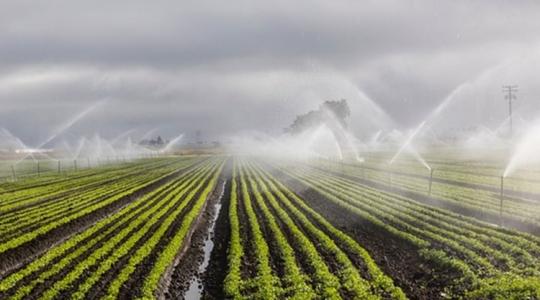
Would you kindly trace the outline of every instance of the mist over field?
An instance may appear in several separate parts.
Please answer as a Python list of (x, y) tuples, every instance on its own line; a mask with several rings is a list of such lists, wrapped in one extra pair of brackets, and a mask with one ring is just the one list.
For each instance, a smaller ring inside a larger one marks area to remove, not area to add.
[[(426, 1), (344, 1), (339, 3), (300, 1), (292, 5), (286, 1), (253, 3), (246, 1), (231, 1), (226, 6), (219, 2), (137, 1), (100, 1), (89, 3), (66, 1), (3, 1), (0, 7), (0, 126), (7, 129), (31, 146), (36, 146), (67, 120), (99, 101), (108, 102), (78, 122), (62, 137), (67, 139), (98, 134), (111, 138), (133, 128), (138, 138), (154, 128), (161, 134), (171, 138), (182, 132), (194, 134), (199, 129), (208, 140), (223, 140), (240, 132), (253, 130), (276, 135), (299, 114), (317, 107), (322, 101), (347, 99), (352, 110), (351, 127), (354, 134), (365, 139), (381, 128), (406, 130), (414, 127), (451, 93), (462, 85), (454, 105), (444, 112), (440, 128), (456, 130), (481, 125), (495, 130), (507, 116), (507, 108), (500, 89), (503, 84), (519, 84), (520, 90), (514, 113), (527, 121), (538, 116), (540, 91), (534, 76), (540, 66), (540, 19), (536, 17), (540, 5), (534, 1), (511, 2), (507, 1), (452, 1), (437, 3)], [(372, 106), (380, 108), (381, 113), (374, 115)]]
[(161, 300), (274, 299), (409, 299), (534, 300), (540, 298), (540, 1), (433, 1), (413, 0), (391, 1), (283, 1), (60, 1), (0, 0), (0, 299), (157, 299)]

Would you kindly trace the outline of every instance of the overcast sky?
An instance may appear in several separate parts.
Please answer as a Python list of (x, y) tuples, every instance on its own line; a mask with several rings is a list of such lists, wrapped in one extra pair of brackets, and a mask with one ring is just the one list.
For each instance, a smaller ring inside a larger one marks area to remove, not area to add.
[(351, 129), (360, 136), (382, 127), (409, 128), (416, 125), (450, 94), (454, 93), (455, 100), (444, 115), (445, 119), (456, 121), (451, 126), (480, 123), (493, 127), (503, 121), (508, 111), (501, 90), (502, 84), (520, 84), (516, 111), (527, 120), (540, 116), (540, 4), (536, 1), (268, 1), (86, 1), (6, 1), (0, 2), (0, 126), (9, 130), (31, 145), (36, 145), (75, 116), (101, 101), (99, 105), (63, 134), (64, 138), (97, 133), (110, 138), (132, 128), (140, 135), (152, 129), (169, 137), (179, 133), (200, 130), (207, 138), (216, 138), (248, 130), (278, 133), (292, 121), (295, 115), (317, 107), (324, 100), (347, 98), (353, 110)]

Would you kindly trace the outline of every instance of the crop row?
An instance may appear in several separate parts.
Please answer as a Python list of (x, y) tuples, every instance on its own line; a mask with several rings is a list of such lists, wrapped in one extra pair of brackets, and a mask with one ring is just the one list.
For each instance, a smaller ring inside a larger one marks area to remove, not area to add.
[(153, 163), (157, 160), (137, 160), (139, 161), (115, 165), (106, 165), (93, 168), (89, 168), (81, 169), (75, 172), (68, 173), (51, 173), (43, 174), (40, 176), (29, 177), (19, 181), (0, 183), (0, 194), (10, 193), (24, 191), (28, 189), (42, 186), (55, 184), (77, 179), (85, 178), (97, 175), (101, 175), (104, 173), (113, 171), (118, 171), (129, 168), (135, 165), (141, 165), (145, 163)]
[[(356, 214), (364, 220), (372, 223), (388, 233), (406, 241), (417, 248), (420, 255), (443, 268), (452, 268), (461, 275), (455, 280), (453, 288), (449, 287), (449, 293), (464, 286), (471, 290), (489, 289), (485, 284), (490, 280), (512, 276), (519, 278), (523, 289), (535, 290), (537, 282), (536, 278), (540, 275), (540, 239), (526, 234), (497, 228), (470, 218), (464, 217), (445, 210), (432, 207), (418, 202), (412, 199), (376, 189), (342, 177), (310, 167), (296, 165), (292, 166), (279, 165), (280, 170), (344, 209)], [(519, 288), (517, 283), (508, 288)]]
[[(498, 215), (500, 211), (500, 194), (496, 192), (448, 183), (442, 183), (434, 182), (432, 186), (431, 196), (435, 198), (442, 203), (447, 203), (470, 210), (489, 213), (493, 215)], [(428, 190), (428, 178), (421, 178), (404, 174), (385, 172), (364, 168), (346, 166), (342, 169), (338, 169), (335, 165), (333, 169), (344, 173), (348, 176), (352, 176), (361, 179), (366, 179), (381, 184), (385, 185), (389, 188), (393, 188), (397, 187), (408, 191), (412, 191), (421, 194), (427, 194)], [(526, 222), (540, 224), (540, 202), (524, 199), (514, 196), (506, 196), (503, 203), (502, 212), (505, 217), (516, 219)], [(438, 176), (444, 176), (437, 171)]]
[(135, 163), (116, 168), (94, 169), (72, 176), (67, 177), (54, 181), (35, 182), (27, 184), (23, 188), (0, 194), (0, 211), (4, 212), (15, 209), (22, 206), (24, 207), (32, 205), (45, 199), (52, 199), (64, 196), (74, 192), (80, 193), (82, 191), (94, 188), (114, 181), (120, 178), (139, 174), (146, 171), (160, 168), (179, 160), (175, 159), (167, 159), (163, 160), (149, 161)]
[[(5, 276), (0, 282), (0, 295), (14, 299), (21, 299), (27, 297), (46, 299), (64, 298), (79, 299), (101, 297), (114, 298), (129, 297), (152, 298), (162, 275), (172, 263), (182, 247), (190, 230), (205, 204), (209, 194), (215, 187), (224, 162), (222, 158), (215, 158), (204, 162), (171, 180), (132, 202), (119, 211), (99, 221), (80, 233), (53, 247), (40, 257)], [(131, 279), (134, 274), (142, 274), (143, 281)], [(134, 294), (133, 289), (125, 286), (135, 287), (138, 292)]]
[(75, 194), (64, 197), (57, 201), (49, 201), (32, 210), (27, 215), (25, 210), (17, 211), (13, 217), (7, 219), (11, 221), (0, 225), (0, 254), (8, 250), (13, 249), (25, 243), (38, 238), (44, 234), (89, 214), (99, 210), (108, 206), (166, 177), (173, 173), (178, 171), (178, 165), (173, 163), (169, 167), (165, 167), (158, 169), (154, 172), (141, 173), (137, 176), (126, 177), (116, 183), (103, 186), (103, 188), (91, 189), (86, 192), (79, 195)]
[[(434, 178), (442, 179), (453, 183), (453, 185), (467, 184), (468, 185), (472, 184), (480, 188), (493, 188), (497, 189), (500, 185), (500, 178), (503, 174), (505, 167), (504, 165), (486, 165), (486, 162), (462, 161), (445, 162), (429, 161), (430, 165), (434, 170)], [(399, 173), (413, 177), (421, 177), (428, 178), (430, 171), (423, 165), (417, 161), (398, 160), (389, 166), (388, 159), (384, 160), (370, 159), (362, 164), (363, 167), (379, 173), (385, 173), (390, 172)], [(540, 194), (540, 173), (537, 171), (527, 170), (529, 171), (521, 170), (516, 174), (512, 174), (505, 178), (505, 187), (510, 191), (516, 191)]]
[(142, 185), (153, 177), (159, 177), (182, 168), (188, 167), (192, 164), (181, 161), (177, 162), (171, 162), (166, 165), (159, 165), (154, 168), (150, 168), (145, 171), (141, 169), (136, 172), (126, 172), (114, 177), (95, 178), (98, 184), (94, 184), (90, 187), (86, 185), (82, 188), (66, 193), (60, 197), (51, 198), (47, 197), (42, 200), (38, 199), (36, 205), (27, 205), (23, 207), (19, 207), (3, 213), (3, 217), (0, 221), (0, 241), (4, 241), (9, 231), (15, 235), (19, 235), (23, 233), (22, 231), (28, 231), (29, 227), (39, 227), (41, 222), (51, 222), (66, 215), (71, 213), (75, 210), (81, 210), (91, 205), (102, 201), (108, 197), (111, 197), (123, 190)]
[[(228, 255), (229, 269), (224, 286), (227, 296), (237, 299), (252, 298), (279, 299), (283, 298), (304, 299), (322, 298), (329, 299), (349, 298), (364, 299), (377, 299), (382, 296), (399, 299), (405, 298), (403, 292), (395, 286), (390, 278), (383, 274), (365, 250), (351, 238), (334, 227), (320, 215), (306, 205), (304, 201), (252, 161), (241, 161), (234, 164), (229, 215), (231, 227), (231, 239)], [(351, 259), (353, 257), (362, 261), (362, 266), (355, 265)]]

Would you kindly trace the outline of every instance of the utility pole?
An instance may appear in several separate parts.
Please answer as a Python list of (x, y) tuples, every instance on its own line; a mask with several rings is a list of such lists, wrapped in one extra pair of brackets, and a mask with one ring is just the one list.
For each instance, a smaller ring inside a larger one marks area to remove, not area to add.
[(516, 85), (505, 85), (501, 88), (503, 89), (503, 93), (505, 93), (505, 99), (508, 100), (509, 108), (509, 119), (510, 137), (512, 136), (513, 132), (512, 108), (512, 100), (516, 100), (517, 99), (516, 94), (518, 91), (518, 86)]

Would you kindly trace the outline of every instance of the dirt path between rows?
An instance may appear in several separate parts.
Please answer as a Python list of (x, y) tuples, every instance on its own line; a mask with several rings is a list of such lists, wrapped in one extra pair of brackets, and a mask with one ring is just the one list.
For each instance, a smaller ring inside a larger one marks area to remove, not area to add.
[(118, 211), (130, 203), (149, 192), (168, 182), (183, 173), (198, 166), (202, 161), (185, 168), (180, 169), (155, 182), (151, 183), (128, 195), (104, 207), (72, 221), (67, 223), (17, 247), (0, 254), (0, 274), (5, 274), (27, 263), (43, 253), (52, 247), (64, 241), (75, 234), (84, 230), (96, 222)]
[(401, 288), (410, 299), (439, 299), (454, 278), (459, 275), (443, 269), (427, 261), (419, 255), (418, 249), (409, 243), (393, 236), (379, 227), (346, 210), (325, 198), (317, 192), (291, 177), (278, 170), (268, 167), (272, 174), (303, 199), (307, 204), (335, 226), (355, 239), (360, 245), (366, 249), (379, 267), (394, 280), (395, 284)]

